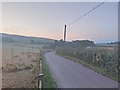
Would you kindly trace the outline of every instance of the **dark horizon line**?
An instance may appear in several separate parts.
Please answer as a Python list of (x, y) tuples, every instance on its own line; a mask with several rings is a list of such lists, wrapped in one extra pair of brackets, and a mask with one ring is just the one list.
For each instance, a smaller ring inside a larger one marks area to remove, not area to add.
[(45, 39), (56, 40), (51, 38), (40, 37), (28, 35), (23, 35), (19, 34), (7, 33), (1, 33), (0, 31), (0, 34), (3, 34), (12, 35), (24, 37), (35, 38), (41, 38)]
[[(46, 37), (48, 38), (35, 36), (28, 35), (24, 36), (26, 35), (17, 34), (7, 33), (1, 33), (0, 31), (0, 35), (1, 34), (14, 35), (24, 37), (36, 38), (40, 38), (53, 40), (57, 40), (57, 39), (50, 38)], [(93, 40), (87, 39), (75, 39), (73, 40), (66, 40), (69, 42), (79, 40), (88, 40), (92, 41), (97, 44), (108, 43), (116, 42), (120, 42), (118, 41), (114, 41), (102, 42), (97, 42), (97, 43)], [(60, 39), (58, 40), (63, 40), (64, 39)]]

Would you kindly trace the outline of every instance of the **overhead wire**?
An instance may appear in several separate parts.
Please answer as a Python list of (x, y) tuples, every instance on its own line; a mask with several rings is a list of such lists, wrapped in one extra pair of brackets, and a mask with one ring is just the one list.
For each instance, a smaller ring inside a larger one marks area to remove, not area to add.
[(105, 0), (105, 1), (99, 4), (84, 14), (78, 18), (67, 25), (68, 26), (69, 26), (81, 19), (96, 9), (106, 2), (108, 0)]

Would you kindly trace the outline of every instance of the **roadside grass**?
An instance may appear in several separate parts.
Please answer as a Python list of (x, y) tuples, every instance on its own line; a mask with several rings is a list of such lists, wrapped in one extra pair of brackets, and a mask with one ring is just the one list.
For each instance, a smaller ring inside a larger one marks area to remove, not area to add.
[(43, 88), (49, 88), (50, 90), (53, 89), (51, 90), (56, 90), (57, 86), (56, 82), (55, 81), (52, 76), (52, 73), (51, 73), (48, 65), (46, 61), (44, 56), (47, 51), (43, 51), (42, 49), (42, 56), (41, 54), (42, 58), (42, 62), (41, 60), (42, 64), (42, 70), (44, 75), (43, 84)]
[(79, 63), (86, 67), (87, 67), (92, 70), (103, 75), (104, 76), (108, 77), (116, 81), (118, 81), (118, 77), (114, 77), (112, 74), (108, 73), (108, 71), (106, 69), (99, 67), (94, 66), (83, 61), (79, 61)]
[(102, 74), (102, 75), (110, 78), (118, 82), (118, 77), (115, 77), (111, 74), (107, 72), (107, 70), (101, 67), (97, 67), (93, 65), (87, 63), (81, 60), (78, 60), (72, 57), (68, 56), (61, 55), (57, 53), (56, 54), (70, 60), (75, 62), (78, 63), (79, 63), (84, 66), (98, 73)]

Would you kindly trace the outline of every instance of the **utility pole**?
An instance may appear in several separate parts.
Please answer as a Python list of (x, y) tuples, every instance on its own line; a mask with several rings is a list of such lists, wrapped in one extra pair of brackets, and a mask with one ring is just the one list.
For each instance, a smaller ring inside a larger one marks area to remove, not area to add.
[(64, 41), (66, 41), (66, 26), (65, 24), (64, 33)]

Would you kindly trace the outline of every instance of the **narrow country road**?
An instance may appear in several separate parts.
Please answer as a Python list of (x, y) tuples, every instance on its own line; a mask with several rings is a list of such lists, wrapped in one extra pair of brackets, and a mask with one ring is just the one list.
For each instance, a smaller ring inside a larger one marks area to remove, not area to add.
[(69, 60), (55, 54), (55, 52), (49, 52), (45, 54), (45, 56), (46, 60), (49, 65), (51, 71), (55, 80), (56, 80), (57, 84), (59, 87), (60, 88), (118, 88), (118, 86), (117, 82), (114, 81), (91, 70), (83, 66), (82, 65)]

